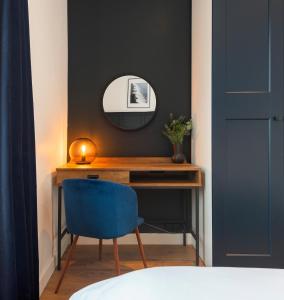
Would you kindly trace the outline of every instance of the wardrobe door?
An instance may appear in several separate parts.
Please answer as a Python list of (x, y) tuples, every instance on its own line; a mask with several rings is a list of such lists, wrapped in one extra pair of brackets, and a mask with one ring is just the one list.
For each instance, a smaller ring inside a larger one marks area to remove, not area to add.
[(283, 87), (284, 79), (283, 72), (284, 0), (213, 0), (213, 101), (212, 105), (213, 131), (213, 261), (215, 266), (284, 267), (284, 199), (283, 195), (284, 177), (284, 149), (283, 145), (284, 119), (283, 105), (284, 101)]

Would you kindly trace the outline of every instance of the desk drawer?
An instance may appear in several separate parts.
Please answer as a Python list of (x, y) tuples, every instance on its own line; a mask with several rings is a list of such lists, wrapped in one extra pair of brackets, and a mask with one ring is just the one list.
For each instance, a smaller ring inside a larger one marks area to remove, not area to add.
[(99, 179), (107, 180), (119, 183), (129, 184), (129, 172), (127, 171), (102, 171), (82, 170), (57, 170), (56, 184), (60, 185), (64, 179), (77, 178), (88, 178), (88, 176), (93, 175), (98, 176)]

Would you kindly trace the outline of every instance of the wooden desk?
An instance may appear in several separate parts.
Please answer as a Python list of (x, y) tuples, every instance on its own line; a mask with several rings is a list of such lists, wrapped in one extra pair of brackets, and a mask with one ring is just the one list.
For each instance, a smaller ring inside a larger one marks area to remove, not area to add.
[[(113, 181), (119, 183), (128, 185), (136, 189), (170, 189), (195, 190), (196, 196), (196, 207), (195, 211), (196, 229), (195, 233), (191, 232), (196, 241), (196, 264), (199, 265), (199, 189), (203, 187), (203, 181), (201, 169), (197, 166), (190, 164), (176, 164), (172, 163), (170, 158), (166, 157), (98, 157), (92, 164), (86, 165), (80, 165), (72, 163), (68, 163), (56, 169), (56, 183), (58, 186), (58, 256), (57, 269), (60, 270), (61, 245), (61, 241), (68, 230), (61, 231), (62, 197), (62, 189), (61, 184), (64, 179), (73, 178), (96, 178)], [(186, 243), (186, 229), (184, 225), (183, 240), (184, 246)]]

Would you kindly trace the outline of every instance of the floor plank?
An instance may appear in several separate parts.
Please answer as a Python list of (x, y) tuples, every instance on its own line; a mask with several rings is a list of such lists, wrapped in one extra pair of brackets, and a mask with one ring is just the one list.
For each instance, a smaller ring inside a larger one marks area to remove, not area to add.
[[(114, 262), (113, 257), (113, 251), (112, 246), (104, 246), (103, 249), (102, 261), (98, 261), (98, 246), (80, 245), (76, 247), (74, 257), (66, 274), (58, 294), (54, 294), (54, 290), (60, 274), (60, 272), (55, 271), (43, 293), (40, 299), (43, 300), (67, 300), (76, 291), (87, 285), (115, 276)], [(145, 245), (145, 252), (148, 264), (149, 267), (166, 266), (190, 266), (195, 264), (195, 259), (194, 248), (190, 246), (185, 247), (181, 246), (153, 245)], [(130, 245), (121, 245), (119, 248), (119, 253), (121, 265), (121, 273), (123, 274), (135, 270), (143, 268), (143, 264), (139, 255), (138, 247)]]

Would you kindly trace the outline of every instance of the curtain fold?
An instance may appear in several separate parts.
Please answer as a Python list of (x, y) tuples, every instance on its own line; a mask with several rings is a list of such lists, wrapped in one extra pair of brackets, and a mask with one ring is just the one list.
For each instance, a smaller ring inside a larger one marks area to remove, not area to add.
[(0, 0), (0, 135), (0, 300), (26, 300), (39, 299), (38, 257), (37, 222), (36, 175), (33, 103), (31, 73), (28, 14), (28, 5), (27, 0)]

